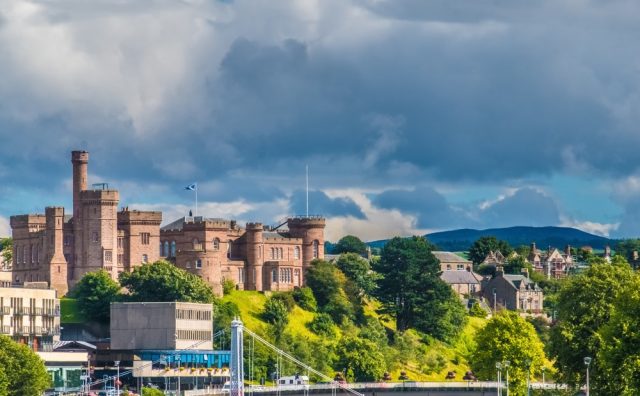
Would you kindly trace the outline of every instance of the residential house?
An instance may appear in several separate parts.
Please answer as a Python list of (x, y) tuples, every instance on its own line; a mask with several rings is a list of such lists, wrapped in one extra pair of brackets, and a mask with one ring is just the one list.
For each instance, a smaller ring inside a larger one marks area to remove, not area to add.
[(526, 275), (513, 275), (505, 274), (502, 266), (498, 266), (495, 275), (490, 278), (485, 278), (482, 283), (482, 292), (487, 302), (494, 310), (499, 309), (506, 309), (537, 314), (543, 312), (543, 300), (544, 298), (542, 289)]

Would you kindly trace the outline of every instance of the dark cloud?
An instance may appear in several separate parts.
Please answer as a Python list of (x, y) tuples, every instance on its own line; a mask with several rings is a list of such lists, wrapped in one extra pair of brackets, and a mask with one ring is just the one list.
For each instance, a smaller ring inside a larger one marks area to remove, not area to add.
[(554, 199), (532, 188), (523, 188), (518, 190), (512, 195), (498, 201), (480, 212), (481, 223), (486, 227), (527, 226), (551, 226), (560, 224), (560, 214), (557, 204)]
[[(359, 219), (365, 219), (366, 217), (358, 205), (351, 198), (343, 197), (331, 198), (321, 191), (313, 190), (309, 192), (309, 215), (321, 215), (327, 217), (345, 217), (350, 216)], [(291, 214), (298, 215), (302, 215), (306, 214), (306, 194), (304, 190), (297, 190), (292, 194), (289, 205)]]

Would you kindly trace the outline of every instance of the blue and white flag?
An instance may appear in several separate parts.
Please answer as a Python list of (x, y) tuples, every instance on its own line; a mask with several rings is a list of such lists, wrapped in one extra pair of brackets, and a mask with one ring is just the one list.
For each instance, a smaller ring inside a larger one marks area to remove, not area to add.
[(187, 190), (193, 191), (197, 190), (197, 183), (194, 183), (190, 185), (185, 187), (184, 189)]

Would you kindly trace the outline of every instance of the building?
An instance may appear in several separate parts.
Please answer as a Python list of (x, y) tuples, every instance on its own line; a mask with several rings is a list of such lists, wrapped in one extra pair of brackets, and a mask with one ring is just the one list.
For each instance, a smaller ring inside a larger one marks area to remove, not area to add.
[(55, 290), (45, 288), (47, 283), (27, 283), (19, 287), (0, 287), (0, 333), (9, 336), (17, 342), (28, 345), (33, 351), (51, 351), (55, 342), (59, 341), (60, 327), (60, 305)]
[(159, 228), (162, 218), (161, 212), (136, 211), (125, 208), (118, 212), (119, 192), (109, 188), (106, 183), (94, 184), (90, 190), (87, 184), (87, 173), (89, 153), (85, 151), (73, 151), (71, 155), (73, 174), (73, 215), (68, 215), (63, 207), (45, 207), (45, 214), (27, 214), (11, 216), (10, 221), (13, 238), (13, 283), (19, 285), (28, 282), (45, 282), (62, 295), (88, 272), (105, 269), (115, 280), (120, 272), (129, 270), (142, 263), (156, 261), (159, 257)]
[(37, 353), (44, 362), (47, 371), (51, 377), (52, 390), (56, 392), (77, 392), (82, 390), (86, 385), (86, 381), (89, 365), (90, 357), (90, 353), (95, 353), (95, 346), (87, 343), (77, 342), (61, 341), (54, 343), (51, 351)]
[(444, 270), (440, 277), (444, 282), (451, 286), (454, 291), (461, 297), (466, 298), (470, 298), (479, 293), (481, 284), (479, 280), (478, 281), (479, 276), (470, 271), (464, 270)]
[(473, 270), (473, 266), (472, 262), (452, 252), (444, 251), (432, 251), (433, 255), (437, 258), (440, 263), (441, 271), (454, 270), (462, 270), (471, 271)]
[(563, 252), (562, 252), (555, 248), (550, 247), (545, 251), (537, 249), (536, 244), (532, 243), (527, 261), (531, 263), (535, 271), (543, 274), (548, 278), (561, 278), (566, 276), (571, 270), (574, 265), (574, 260), (571, 252), (571, 248), (568, 244)]
[(99, 357), (97, 364), (109, 366), (118, 360), (121, 370), (132, 369), (133, 377), (139, 379), (144, 378), (145, 383), (153, 382), (164, 387), (180, 382), (185, 390), (200, 385), (225, 383), (229, 376), (230, 351), (213, 351), (213, 337), (212, 304), (177, 302), (153, 302), (151, 303), (111, 303), (111, 350)]
[(269, 227), (259, 223), (247, 223), (244, 229), (232, 220), (216, 219), (197, 216), (181, 218), (161, 228), (160, 234), (161, 248), (161, 255), (174, 263), (180, 268), (200, 276), (211, 286), (217, 295), (222, 295), (222, 284), (224, 280), (231, 280), (239, 289), (265, 291), (285, 291), (304, 284), (304, 273), (314, 259), (324, 259), (324, 237), (325, 219), (321, 217), (291, 217), (276, 227)]
[(493, 277), (484, 279), (482, 283), (482, 292), (485, 299), (492, 309), (506, 309), (536, 314), (543, 313), (543, 291), (537, 284), (524, 275), (512, 275), (504, 274), (503, 266), (498, 266)]

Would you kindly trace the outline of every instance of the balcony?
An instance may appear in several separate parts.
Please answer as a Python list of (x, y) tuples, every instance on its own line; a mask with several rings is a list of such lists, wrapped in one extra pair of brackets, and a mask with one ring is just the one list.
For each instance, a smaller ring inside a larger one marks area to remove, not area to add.
[(3, 334), (11, 334), (11, 327), (7, 325), (1, 327), (2, 333)]
[(14, 315), (27, 315), (29, 310), (28, 308), (22, 307), (14, 307)]
[(10, 307), (8, 306), (4, 306), (0, 307), (0, 313), (4, 315), (9, 315), (10, 313)]
[(58, 327), (52, 327), (48, 328), (42, 328), (41, 334), (44, 335), (49, 336), (60, 335), (60, 328)]
[(29, 310), (29, 315), (35, 316), (39, 316), (42, 315), (43, 311), (43, 308), (37, 307), (31, 307)]
[(60, 308), (58, 307), (54, 308), (43, 308), (42, 311), (42, 315), (45, 316), (60, 316)]

